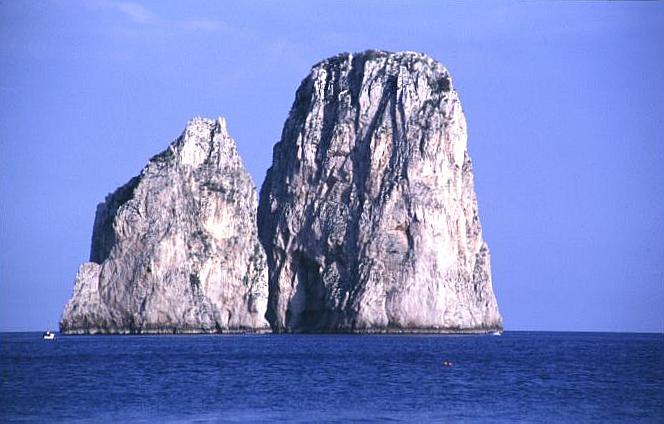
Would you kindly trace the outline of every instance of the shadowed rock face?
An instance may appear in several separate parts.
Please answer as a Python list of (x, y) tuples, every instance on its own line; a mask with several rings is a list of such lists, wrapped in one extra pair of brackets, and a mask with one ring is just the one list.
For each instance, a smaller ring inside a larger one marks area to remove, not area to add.
[(318, 63), (300, 86), (279, 143), (274, 146), (273, 161), (261, 190), (258, 218), (260, 239), (266, 251), (270, 272), (270, 289), (267, 318), (275, 331), (435, 332), (472, 331), (482, 332), (502, 329), (502, 321), (492, 289), (489, 252), (481, 232), (471, 164), (466, 145), (466, 121), (447, 69), (429, 57), (411, 52), (393, 53), (371, 51), (360, 54), (343, 54)]
[(60, 325), (61, 332), (73, 334), (98, 333), (183, 333), (269, 330), (265, 317), (267, 298), (267, 272), (265, 254), (258, 240), (256, 226), (256, 191), (222, 119), (216, 121), (197, 118), (189, 122), (183, 134), (167, 150), (152, 158), (140, 174), (108, 196), (97, 208), (89, 263), (82, 264), (76, 277), (73, 296), (65, 308)]

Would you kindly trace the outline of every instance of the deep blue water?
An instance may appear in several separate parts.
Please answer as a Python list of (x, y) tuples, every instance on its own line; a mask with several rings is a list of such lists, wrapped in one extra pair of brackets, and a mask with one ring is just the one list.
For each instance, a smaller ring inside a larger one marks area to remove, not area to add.
[[(541, 422), (664, 422), (664, 335), (645, 334), (508, 332), (501, 336), (393, 336), (313, 335), (159, 336), (61, 336), (50, 342), (42, 341), (40, 333), (0, 333), (0, 421), (180, 422), (255, 421), (319, 422), (323, 421), (494, 422), (516, 421)], [(452, 361), (453, 367), (442, 367), (444, 360)]]

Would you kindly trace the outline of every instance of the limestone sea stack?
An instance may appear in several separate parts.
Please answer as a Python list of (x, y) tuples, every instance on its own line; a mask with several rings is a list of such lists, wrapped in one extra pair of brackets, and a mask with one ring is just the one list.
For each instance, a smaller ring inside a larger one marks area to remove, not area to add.
[(449, 73), (442, 65), (426, 55), (409, 52), (368, 51), (360, 54), (342, 54), (318, 63), (300, 85), (279, 142), (274, 146), (273, 161), (261, 190), (258, 215), (260, 239), (266, 251), (270, 273), (267, 317), (274, 331), (289, 332), (485, 332), (502, 330), (502, 320), (492, 288), (489, 250), (483, 238), (473, 184), (473, 169), (467, 149), (466, 121)]
[(90, 261), (81, 265), (76, 278), (73, 296), (65, 308), (60, 324), (61, 332), (69, 334), (122, 333), (193, 333), (263, 331), (269, 329), (265, 316), (268, 292), (266, 258), (257, 236), (256, 221), (256, 189), (237, 152), (235, 143), (228, 133), (223, 119), (211, 120), (196, 118), (189, 122), (183, 134), (163, 152), (153, 157), (139, 175), (111, 194), (98, 206), (93, 231)]

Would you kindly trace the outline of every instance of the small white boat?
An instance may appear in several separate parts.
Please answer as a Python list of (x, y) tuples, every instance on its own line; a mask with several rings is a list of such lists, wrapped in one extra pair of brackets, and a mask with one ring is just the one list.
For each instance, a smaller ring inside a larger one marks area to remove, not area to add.
[(54, 340), (55, 336), (55, 334), (49, 331), (47, 331), (43, 333), (43, 339), (46, 340)]
[(502, 335), (502, 331), (495, 331), (491, 333), (493, 336), (500, 336)]

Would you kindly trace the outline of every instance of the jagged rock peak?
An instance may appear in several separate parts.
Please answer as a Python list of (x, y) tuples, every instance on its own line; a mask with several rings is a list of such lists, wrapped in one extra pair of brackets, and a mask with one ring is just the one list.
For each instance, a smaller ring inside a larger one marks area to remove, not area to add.
[(386, 65), (386, 70), (395, 70), (399, 67), (403, 66), (410, 70), (414, 70), (426, 68), (430, 71), (449, 79), (449, 73), (443, 65), (428, 55), (423, 53), (412, 51), (388, 52), (390, 51), (370, 49), (359, 53), (353, 53), (345, 52), (323, 60), (315, 64), (312, 68), (312, 74), (318, 69), (339, 66), (344, 67), (351, 63), (355, 66), (368, 62), (382, 63)]
[(233, 161), (235, 166), (240, 161), (235, 142), (230, 136), (227, 130), (225, 118), (220, 117), (215, 120), (205, 119), (207, 118), (196, 117), (189, 121), (181, 137), (176, 140), (171, 146), (172, 152), (176, 155), (178, 163), (195, 167), (199, 166), (205, 161), (209, 159), (218, 160), (222, 158)]
[(258, 216), (260, 237), (266, 251), (270, 272), (270, 291), (267, 317), (275, 331), (296, 331), (415, 332), (492, 331), (503, 327), (492, 287), (488, 248), (482, 237), (474, 189), (472, 167), (467, 150), (466, 121), (449, 73), (442, 65), (426, 55), (410, 52), (369, 51), (357, 54), (344, 53), (317, 63), (300, 85), (261, 190)]
[(182, 135), (163, 152), (153, 157), (137, 176), (108, 196), (97, 208), (89, 263), (81, 265), (75, 281), (74, 294), (65, 308), (60, 326), (64, 333), (167, 333), (264, 331), (268, 329), (264, 316), (267, 298), (267, 272), (265, 255), (259, 242), (255, 223), (257, 200), (255, 187), (238, 154), (235, 143), (228, 133), (224, 119), (193, 118), (187, 125)]

